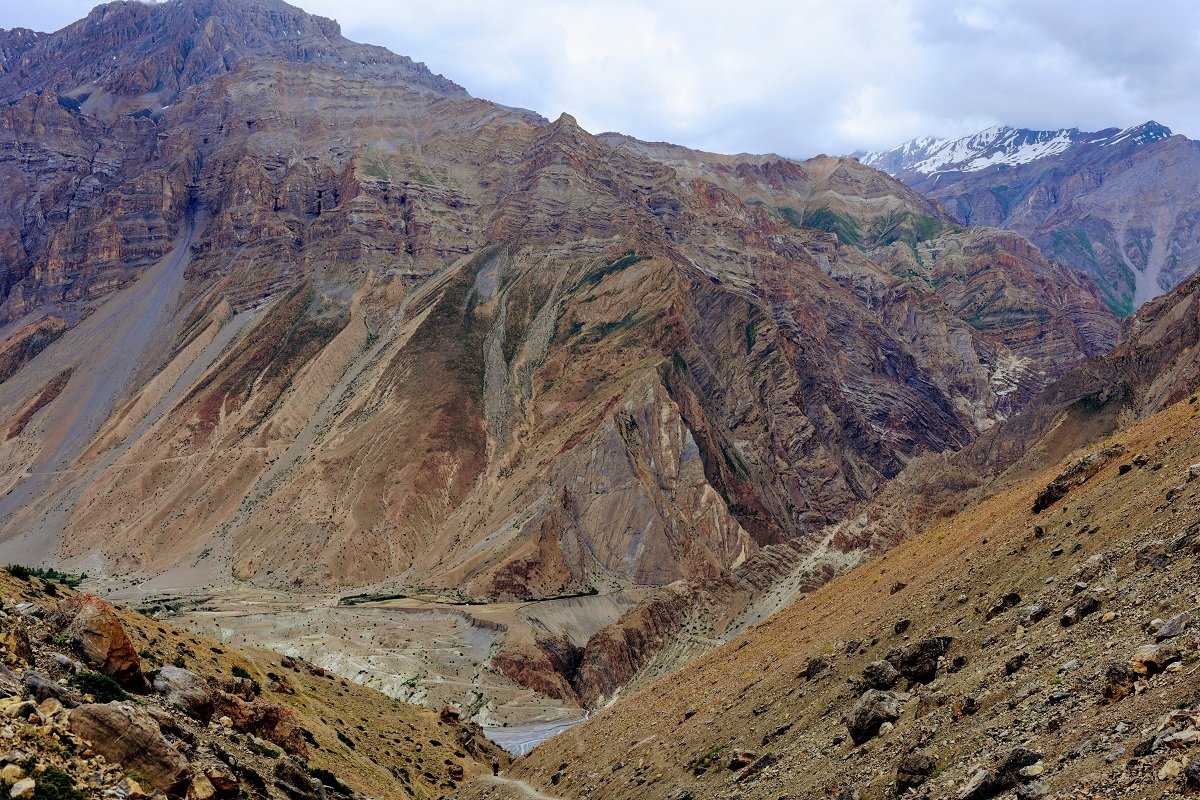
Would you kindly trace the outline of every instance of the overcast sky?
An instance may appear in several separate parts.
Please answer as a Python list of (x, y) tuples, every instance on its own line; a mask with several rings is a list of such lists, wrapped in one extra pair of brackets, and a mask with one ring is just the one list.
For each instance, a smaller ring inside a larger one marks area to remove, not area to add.
[[(649, 140), (664, 140), (721, 152), (776, 152), (796, 157), (889, 147), (919, 135), (962, 136), (996, 123), (1038, 128), (1127, 126), (1152, 119), (1200, 139), (1200, 4), (1190, 0), (1156, 0), (1135, 3), (1104, 0), (765, 0), (737, 3), (702, 0), (521, 0), (512, 3), (448, 0), (292, 0), (308, 11), (339, 19), (348, 38), (384, 46), (424, 62), (479, 97), (535, 110), (552, 119), (565, 110), (590, 132), (616, 130)], [(84, 15), (94, 3), (87, 0), (0, 0), (0, 26), (55, 30)]]

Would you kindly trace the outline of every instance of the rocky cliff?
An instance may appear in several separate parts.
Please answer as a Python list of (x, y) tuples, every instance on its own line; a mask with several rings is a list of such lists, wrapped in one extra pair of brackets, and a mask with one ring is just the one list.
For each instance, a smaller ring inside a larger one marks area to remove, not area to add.
[(79, 577), (10, 567), (0, 575), (3, 604), (0, 631), (5, 647), (0, 672), (0, 712), (6, 748), (0, 782), (11, 795), (33, 797), (132, 799), (154, 796), (207, 800), (251, 796), (263, 798), (409, 798), (447, 795), (465, 779), (481, 774), (499, 750), (449, 707), (440, 715), (394, 702), (371, 690), (355, 686), (303, 661), (260, 650), (241, 650), (190, 634), (66, 587)]

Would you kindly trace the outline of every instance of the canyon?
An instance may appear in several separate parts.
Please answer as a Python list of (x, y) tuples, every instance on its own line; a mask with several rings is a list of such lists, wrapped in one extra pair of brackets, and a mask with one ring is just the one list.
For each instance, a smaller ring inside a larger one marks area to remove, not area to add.
[[(853, 158), (715, 154), (584, 129), (567, 113), (555, 120), (480, 99), (409, 58), (343, 38), (336, 23), (274, 0), (172, 0), (164, 4), (108, 3), (60, 32), (0, 31), (0, 254), (0, 487), (0, 561), (87, 573), (85, 588), (228, 646), (263, 646), (409, 703), (448, 708), (519, 750), (587, 718), (528, 759), (523, 774), (536, 784), (570, 743), (633, 733), (631, 698), (664, 695), (665, 720), (678, 711), (671, 680), (692, 687), (728, 651), (862, 581), (875, 559), (998, 497), (1023, 496), (1044, 471), (1109, 435), (1133, 436), (1195, 392), (1195, 284), (1184, 244), (1154, 271), (1153, 288), (1114, 291), (1118, 266), (1082, 269), (1010, 217), (889, 176)], [(1186, 146), (1170, 133), (1114, 146), (1133, 161)], [(612, 744), (588, 745), (599, 759), (618, 760)]]

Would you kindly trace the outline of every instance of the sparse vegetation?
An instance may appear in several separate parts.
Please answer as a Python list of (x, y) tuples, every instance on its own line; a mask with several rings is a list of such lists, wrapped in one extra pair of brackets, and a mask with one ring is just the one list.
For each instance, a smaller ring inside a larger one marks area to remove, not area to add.
[(71, 574), (62, 572), (53, 568), (30, 567), (17, 564), (9, 564), (4, 568), (11, 576), (27, 582), (34, 576), (48, 582), (55, 582), (73, 588), (77, 587), (87, 578), (86, 573)]
[(260, 743), (252, 739), (247, 738), (245, 745), (247, 749), (256, 754), (271, 759), (277, 759), (281, 756), (281, 752)]
[[(35, 772), (36, 788), (31, 796), (32, 800), (84, 800), (85, 794), (77, 788), (74, 780), (65, 772), (55, 766), (46, 766)], [(34, 772), (34, 766), (31, 762), (26, 768)]]
[(596, 268), (586, 273), (576, 285), (576, 289), (597, 284), (609, 275), (624, 269), (643, 260), (649, 259), (649, 255), (640, 255), (631, 250), (620, 258), (612, 262)]
[(92, 695), (98, 703), (129, 700), (130, 696), (110, 677), (97, 672), (85, 671), (74, 675), (69, 679), (68, 683), (83, 693)]
[(819, 208), (806, 213), (802, 220), (802, 226), (825, 231), (836, 235), (841, 242), (857, 246), (861, 245), (862, 235), (859, 223), (850, 217), (827, 208)]
[(726, 742), (714, 747), (692, 761), (688, 763), (687, 767), (691, 770), (694, 776), (700, 776), (709, 770), (718, 760), (722, 752), (730, 747), (732, 743)]

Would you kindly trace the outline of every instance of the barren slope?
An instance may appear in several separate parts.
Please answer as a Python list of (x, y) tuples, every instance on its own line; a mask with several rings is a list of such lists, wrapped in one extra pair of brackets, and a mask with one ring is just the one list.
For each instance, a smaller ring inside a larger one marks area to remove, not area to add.
[[(1129, 797), (1176, 796), (1182, 791), (1193, 733), (1166, 744), (1168, 735), (1197, 725), (1195, 660), (1199, 641), (1191, 626), (1197, 612), (1193, 580), (1200, 484), (1188, 478), (1189, 465), (1200, 460), (1200, 411), (1193, 395), (1086, 451), (1112, 454), (1085, 480), (1041, 514), (1032, 512), (1036, 496), (1067, 466), (1066, 461), (1039, 472), (956, 517), (942, 520), (883, 556), (839, 578), (730, 643), (546, 744), (518, 762), (513, 775), (556, 797), (891, 797), (900, 761), (918, 752), (929, 757), (920, 797), (990, 797), (1036, 781), (1063, 796)], [(928, 662), (937, 675), (898, 680), (897, 715), (884, 731), (856, 746), (842, 720), (868, 688), (861, 678), (867, 665), (885, 658), (905, 666), (903, 649), (941, 636), (952, 639), (944, 655)], [(1110, 663), (1130, 665), (1139, 646), (1154, 645), (1159, 628), (1163, 662), (1124, 683)], [(1042, 764), (1027, 777), (1004, 773), (1000, 765), (1017, 750), (1029, 751), (1021, 765)], [(517, 797), (505, 788), (482, 781), (459, 793), (464, 797)], [(1109, 686), (1133, 693), (1115, 701), (1100, 697)], [(1160, 673), (1174, 646), (1184, 661)], [(1169, 632), (1157, 621), (1185, 613)], [(750, 751), (742, 766), (728, 766), (740, 751)]]

